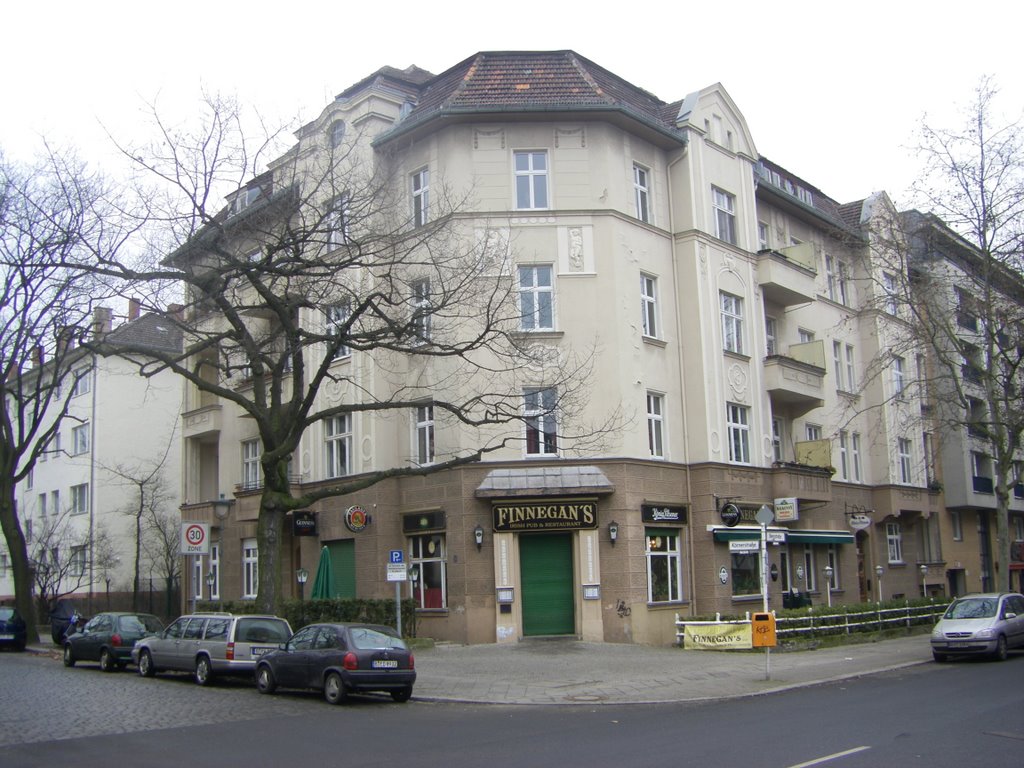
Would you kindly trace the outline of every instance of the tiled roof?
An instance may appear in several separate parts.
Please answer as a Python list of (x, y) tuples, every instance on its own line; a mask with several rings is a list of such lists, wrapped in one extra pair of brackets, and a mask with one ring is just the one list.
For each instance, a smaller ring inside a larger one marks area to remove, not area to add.
[(482, 52), (475, 54), (424, 84), (415, 108), (395, 130), (401, 130), (405, 124), (421, 122), (442, 113), (603, 109), (623, 111), (664, 131), (674, 131), (675, 112), (663, 101), (574, 52), (564, 50), (549, 52)]
[(136, 320), (120, 326), (107, 335), (105, 341), (113, 345), (121, 344), (125, 346), (150, 348), (155, 351), (178, 352), (182, 350), (182, 344), (183, 334), (178, 325), (161, 315), (149, 313)]
[(482, 498), (519, 497), (542, 494), (559, 495), (572, 494), (605, 495), (614, 492), (614, 486), (598, 467), (590, 465), (550, 466), (506, 468), (492, 469), (476, 490), (475, 495)]

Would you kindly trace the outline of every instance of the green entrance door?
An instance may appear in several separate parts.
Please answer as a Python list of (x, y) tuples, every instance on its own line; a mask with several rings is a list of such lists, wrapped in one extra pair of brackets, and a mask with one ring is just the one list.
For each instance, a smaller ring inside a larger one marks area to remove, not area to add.
[(333, 578), (332, 591), (333, 596), (339, 598), (356, 598), (355, 543), (352, 539), (326, 542), (331, 558), (332, 574)]
[(523, 635), (575, 634), (572, 541), (572, 534), (568, 533), (539, 535), (520, 535), (519, 541), (522, 593)]

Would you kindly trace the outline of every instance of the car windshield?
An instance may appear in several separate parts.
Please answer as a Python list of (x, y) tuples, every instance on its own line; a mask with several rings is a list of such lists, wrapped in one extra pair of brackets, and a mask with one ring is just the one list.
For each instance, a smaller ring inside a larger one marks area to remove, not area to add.
[(358, 649), (406, 649), (406, 645), (401, 638), (378, 630), (366, 627), (355, 627), (350, 629), (349, 633), (353, 646)]
[(12, 618), (14, 614), (14, 609), (7, 607), (0, 607), (0, 621), (4, 621), (8, 620)]
[(998, 603), (997, 599), (982, 599), (967, 599), (958, 601), (951, 605), (945, 614), (945, 618), (954, 619), (969, 619), (990, 618), (995, 617)]

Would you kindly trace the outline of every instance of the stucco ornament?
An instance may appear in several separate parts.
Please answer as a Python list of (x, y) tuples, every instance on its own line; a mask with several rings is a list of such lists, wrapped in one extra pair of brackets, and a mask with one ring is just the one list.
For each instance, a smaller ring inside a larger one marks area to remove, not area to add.
[(746, 370), (738, 364), (734, 364), (729, 368), (728, 379), (731, 388), (735, 396), (740, 397), (745, 396), (748, 385), (748, 378)]

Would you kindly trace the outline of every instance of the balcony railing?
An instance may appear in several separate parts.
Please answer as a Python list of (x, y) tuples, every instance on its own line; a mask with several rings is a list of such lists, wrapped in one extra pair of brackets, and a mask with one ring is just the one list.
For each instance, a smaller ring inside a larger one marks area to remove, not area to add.
[(993, 493), (993, 479), (989, 477), (972, 476), (973, 490), (978, 493)]

